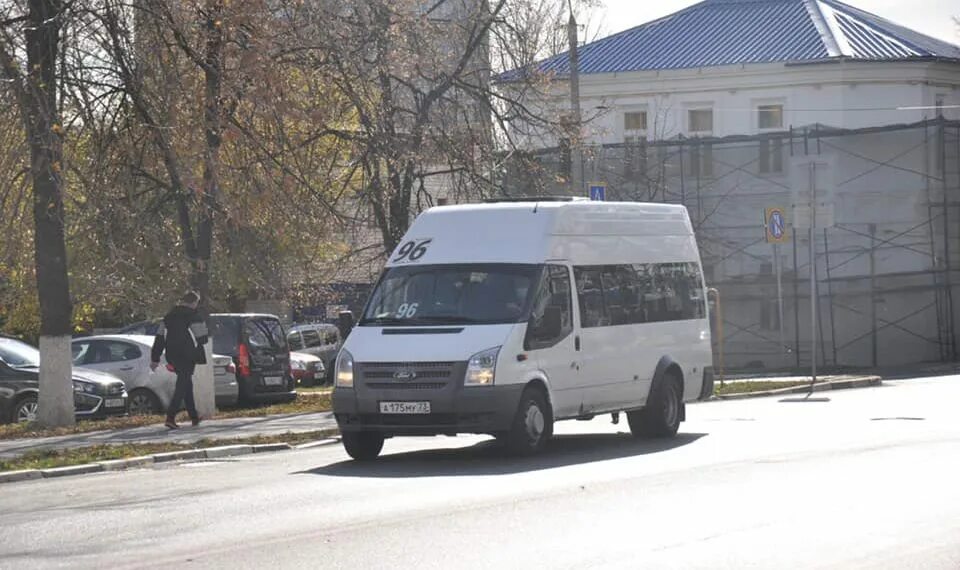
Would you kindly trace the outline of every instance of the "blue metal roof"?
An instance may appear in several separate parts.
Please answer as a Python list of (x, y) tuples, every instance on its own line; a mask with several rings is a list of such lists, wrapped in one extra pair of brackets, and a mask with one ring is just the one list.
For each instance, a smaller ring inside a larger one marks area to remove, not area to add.
[[(668, 16), (582, 46), (580, 50), (580, 72), (586, 74), (691, 68), (751, 63), (798, 62), (843, 58), (870, 60), (887, 60), (920, 57), (936, 57), (960, 59), (960, 47), (921, 34), (835, 0), (706, 0)], [(569, 72), (569, 56), (564, 53), (539, 63), (539, 71), (564, 75)], [(510, 72), (501, 78), (509, 80)]]

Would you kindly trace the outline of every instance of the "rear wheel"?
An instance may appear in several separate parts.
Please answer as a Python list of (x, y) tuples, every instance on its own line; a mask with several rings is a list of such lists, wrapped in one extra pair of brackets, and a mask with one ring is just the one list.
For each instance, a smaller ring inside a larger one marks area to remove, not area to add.
[(680, 389), (680, 380), (676, 375), (670, 374), (655, 386), (649, 397), (645, 408), (627, 413), (628, 422), (633, 435), (637, 437), (674, 437), (679, 429), (682, 408), (683, 404)]
[(13, 420), (17, 423), (36, 422), (38, 418), (38, 401), (37, 396), (29, 395), (20, 399), (14, 408), (13, 415)]
[(503, 443), (510, 454), (517, 456), (525, 456), (534, 454), (541, 451), (553, 434), (553, 423), (552, 414), (542, 389), (531, 387), (524, 390), (515, 416), (510, 431), (499, 435), (498, 439)]
[(163, 413), (162, 405), (159, 399), (152, 391), (144, 388), (139, 388), (132, 391), (129, 396), (129, 408), (128, 413), (133, 416), (146, 415), (158, 415)]
[(383, 434), (372, 432), (344, 432), (342, 435), (342, 442), (346, 451), (351, 458), (358, 461), (371, 461), (377, 458), (381, 451), (384, 443), (384, 438)]

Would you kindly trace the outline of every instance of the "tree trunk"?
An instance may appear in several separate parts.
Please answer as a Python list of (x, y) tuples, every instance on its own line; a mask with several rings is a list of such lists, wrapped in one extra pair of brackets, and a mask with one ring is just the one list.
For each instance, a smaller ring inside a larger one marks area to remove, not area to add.
[[(208, 0), (206, 7), (206, 20), (204, 24), (206, 36), (203, 67), (205, 80), (204, 99), (204, 122), (205, 144), (203, 183), (197, 233), (196, 257), (193, 262), (192, 286), (200, 293), (204, 315), (208, 314), (210, 287), (210, 273), (215, 219), (219, 189), (220, 152), (222, 137), (222, 61), (224, 37), (222, 24), (223, 12), (223, 0)], [(208, 364), (197, 369), (197, 405), (200, 416), (211, 416), (215, 411), (215, 392), (211, 354), (208, 347)]]
[(28, 62), (26, 89), (30, 108), (21, 110), (28, 113), (28, 134), (31, 151), (31, 171), (33, 182), (35, 234), (35, 262), (41, 318), (41, 361), (39, 383), (39, 421), (48, 427), (74, 425), (74, 413), (70, 341), (72, 310), (68, 281), (64, 223), (62, 146), (57, 108), (57, 83), (56, 68), (61, 21), (61, 0), (30, 0), (26, 37)]

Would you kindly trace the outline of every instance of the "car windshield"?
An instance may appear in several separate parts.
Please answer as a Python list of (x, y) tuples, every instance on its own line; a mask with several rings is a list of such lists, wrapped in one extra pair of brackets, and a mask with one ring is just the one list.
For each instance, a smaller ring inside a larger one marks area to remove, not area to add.
[(522, 322), (527, 317), (534, 283), (540, 266), (521, 264), (472, 264), (468, 265), (442, 265), (388, 268), (372, 296), (360, 325), (387, 325), (488, 324)]
[(25, 343), (11, 339), (0, 339), (0, 358), (8, 365), (15, 368), (20, 367), (38, 367), (40, 362), (40, 354), (37, 349)]

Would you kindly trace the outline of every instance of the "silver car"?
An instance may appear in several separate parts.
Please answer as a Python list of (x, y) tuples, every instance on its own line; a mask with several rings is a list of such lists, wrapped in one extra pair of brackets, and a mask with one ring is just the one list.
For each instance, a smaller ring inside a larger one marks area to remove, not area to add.
[[(131, 415), (160, 414), (167, 410), (175, 388), (176, 376), (165, 360), (161, 358), (161, 366), (155, 371), (150, 371), (151, 350), (154, 340), (153, 336), (133, 335), (103, 335), (76, 339), (72, 343), (74, 365), (111, 374), (120, 378), (125, 382), (129, 396), (129, 411)], [(215, 354), (213, 358), (215, 375), (216, 405), (221, 406), (236, 404), (238, 391), (233, 360), (229, 357)]]
[(287, 333), (287, 341), (291, 351), (313, 355), (322, 359), (324, 363), (328, 380), (332, 379), (333, 372), (337, 355), (342, 345), (342, 339), (338, 326), (331, 324), (304, 324), (290, 327)]

